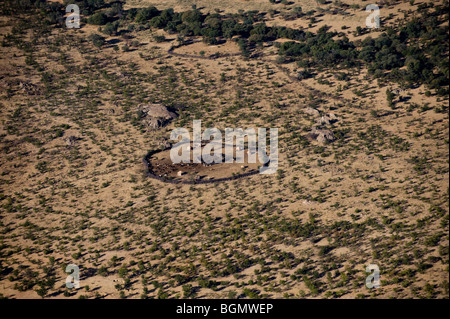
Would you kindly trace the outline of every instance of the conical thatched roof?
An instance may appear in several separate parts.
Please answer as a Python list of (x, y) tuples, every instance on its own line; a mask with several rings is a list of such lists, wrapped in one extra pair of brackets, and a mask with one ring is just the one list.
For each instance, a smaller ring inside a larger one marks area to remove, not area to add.
[(318, 129), (315, 127), (314, 126), (312, 130), (309, 134), (308, 132), (308, 137), (321, 143), (325, 143), (334, 141), (335, 139), (335, 137), (331, 130), (325, 129)]
[(316, 120), (316, 123), (320, 125), (323, 124), (329, 124), (334, 122), (337, 121), (337, 118), (335, 114), (331, 113), (330, 113), (322, 116)]
[(305, 112), (308, 114), (312, 115), (316, 117), (320, 115), (320, 112), (316, 109), (309, 107), (305, 109)]
[(142, 104), (138, 106), (138, 111), (145, 113), (145, 121), (148, 126), (153, 129), (159, 128), (169, 123), (172, 119), (176, 118), (176, 114), (168, 110), (164, 105), (160, 104)]
[(142, 111), (148, 115), (149, 116), (157, 118), (172, 119), (176, 117), (175, 113), (169, 111), (164, 105), (160, 104), (142, 104), (138, 106), (138, 110)]

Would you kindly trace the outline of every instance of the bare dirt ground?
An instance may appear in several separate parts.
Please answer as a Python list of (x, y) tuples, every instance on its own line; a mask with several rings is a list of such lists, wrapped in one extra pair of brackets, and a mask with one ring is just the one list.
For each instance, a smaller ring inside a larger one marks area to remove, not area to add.
[[(170, 154), (170, 150), (163, 151), (155, 154), (149, 158), (150, 172), (157, 176), (170, 178), (182, 181), (195, 180), (211, 180), (227, 178), (257, 170), (261, 164), (257, 156), (249, 163), (248, 149), (243, 150), (244, 156), (241, 160), (236, 157), (236, 150), (233, 151), (233, 163), (225, 163), (225, 148), (222, 148), (222, 154), (223, 154), (221, 162), (213, 162), (208, 164), (202, 161), (204, 163), (194, 163), (193, 158), (193, 151), (190, 155), (190, 162), (173, 164)], [(213, 152), (210, 156), (214, 156)]]

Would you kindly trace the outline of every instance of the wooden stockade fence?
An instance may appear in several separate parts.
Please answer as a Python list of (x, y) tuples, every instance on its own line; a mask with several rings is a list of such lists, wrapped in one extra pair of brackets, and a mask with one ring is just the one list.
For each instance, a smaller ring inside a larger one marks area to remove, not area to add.
[[(165, 148), (167, 149), (150, 151), (144, 156), (143, 161), (145, 171), (147, 176), (154, 179), (167, 183), (176, 184), (204, 184), (220, 182), (228, 181), (238, 179), (249, 176), (254, 175), (259, 173), (259, 170), (253, 170), (249, 172), (235, 175), (229, 177), (223, 178), (212, 179), (204, 180), (196, 179), (198, 180), (183, 180), (167, 178), (163, 176), (156, 175), (152, 172), (151, 167), (149, 160), (151, 156), (159, 152), (167, 150), (169, 148)], [(267, 163), (262, 166), (266, 166), (270, 163)]]

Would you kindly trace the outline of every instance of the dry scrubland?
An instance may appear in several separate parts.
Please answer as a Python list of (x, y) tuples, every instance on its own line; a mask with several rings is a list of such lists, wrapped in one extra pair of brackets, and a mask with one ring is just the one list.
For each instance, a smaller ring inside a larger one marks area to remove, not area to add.
[[(10, 298), (267, 298), (448, 298), (448, 178), (448, 97), (422, 83), (410, 85), (381, 76), (375, 77), (365, 65), (345, 67), (339, 64), (307, 67), (313, 75), (302, 78), (295, 75), (306, 66), (279, 54), (277, 44), (288, 40), (264, 41), (243, 50), (231, 39), (211, 45), (194, 35), (180, 39), (178, 34), (157, 28), (138, 27), (139, 23), (121, 20), (117, 32), (106, 35), (98, 31), (99, 26), (83, 23), (78, 30), (47, 24), (40, 14), (25, 11), (17, 15), (1, 15), (0, 200), (0, 295)], [(142, 159), (146, 153), (166, 143), (173, 127), (192, 127), (192, 119), (202, 119), (202, 127), (279, 127), (280, 165), (277, 175), (257, 175), (229, 182), (203, 185), (170, 185), (144, 177)], [(196, 1), (205, 13), (221, 5), (221, 14), (240, 10), (277, 10), (263, 17), (269, 25), (301, 26), (316, 33), (325, 24), (355, 40), (379, 36), (388, 24), (394, 28), (421, 14), (425, 1), (384, 3), (381, 9), (383, 29), (359, 34), (355, 28), (365, 26), (365, 1), (348, 1), (320, 4), (313, 1), (271, 4), (268, 0), (250, 1)], [(155, 131), (147, 130), (136, 110), (137, 104), (162, 103), (176, 110), (179, 117), (167, 126)], [(332, 131), (337, 140), (324, 144), (306, 138), (318, 118), (310, 108), (323, 114), (334, 113), (338, 121), (323, 126)], [(155, 6), (160, 10), (172, 7), (178, 12), (190, 10), (194, 1), (166, 1), (163, 7), (155, 1), (127, 1), (123, 8)], [(372, 291), (365, 287), (365, 266), (376, 263), (381, 269), (381, 288)], [(81, 268), (81, 289), (65, 289), (65, 265), (73, 263)], [(287, 21), (282, 17), (298, 4), (314, 13)], [(167, 51), (182, 41), (193, 41), (172, 50), (189, 57), (176, 56)], [(92, 32), (104, 36), (105, 40), (88, 38)], [(233, 55), (205, 59), (216, 52)], [(440, 53), (448, 56), (448, 39)], [(327, 8), (340, 8), (337, 14), (330, 14)]]

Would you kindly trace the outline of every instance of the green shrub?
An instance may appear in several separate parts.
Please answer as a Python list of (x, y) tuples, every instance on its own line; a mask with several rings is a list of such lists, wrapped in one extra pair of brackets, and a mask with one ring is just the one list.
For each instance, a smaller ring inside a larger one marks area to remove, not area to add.
[(89, 17), (87, 21), (89, 23), (87, 24), (98, 25), (105, 25), (107, 22), (107, 18), (105, 14), (103, 13), (95, 13), (95, 14)]

